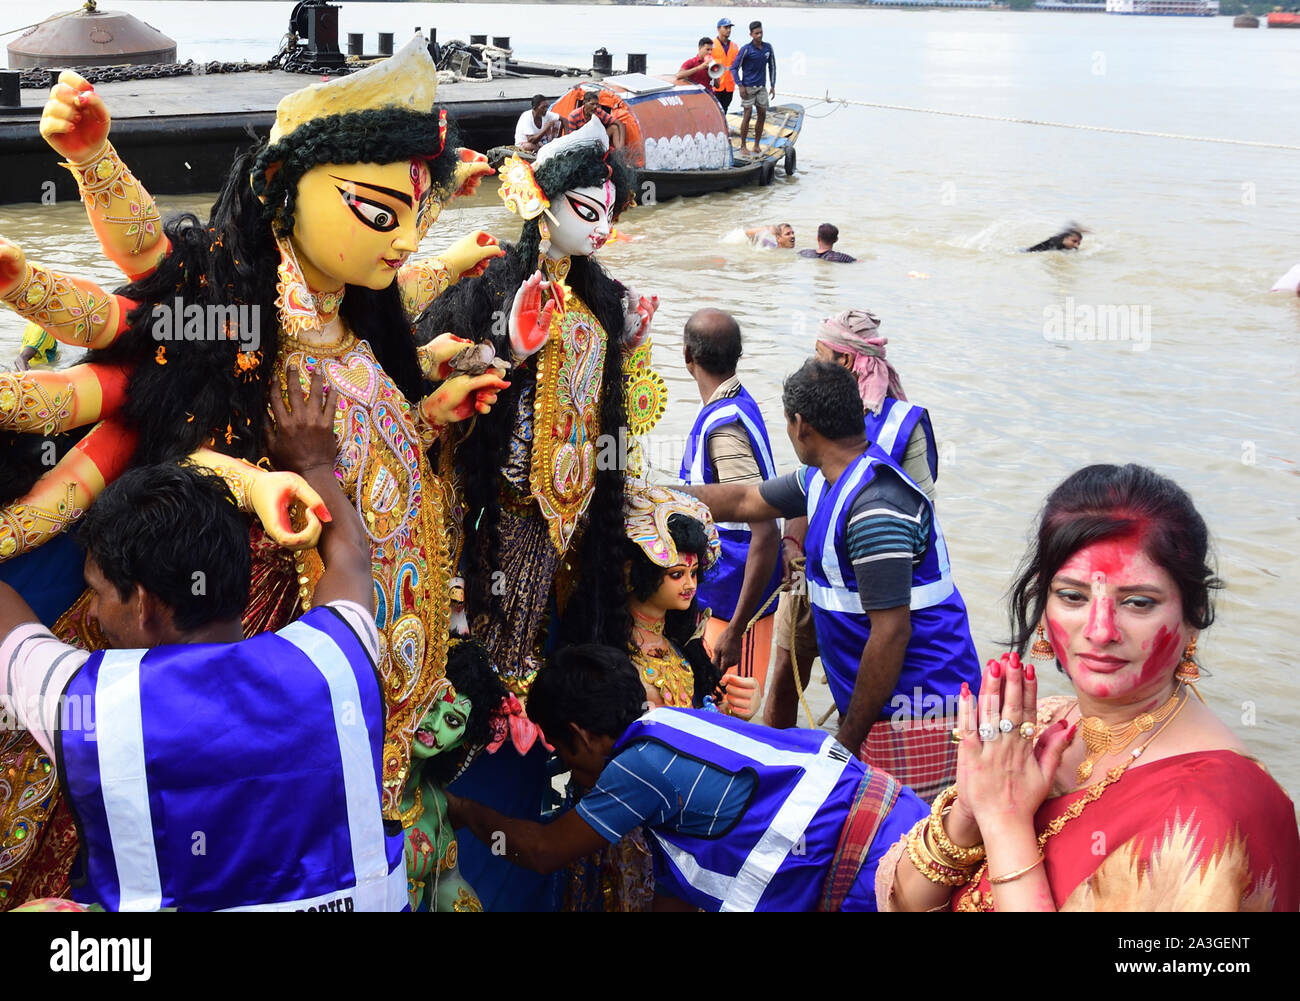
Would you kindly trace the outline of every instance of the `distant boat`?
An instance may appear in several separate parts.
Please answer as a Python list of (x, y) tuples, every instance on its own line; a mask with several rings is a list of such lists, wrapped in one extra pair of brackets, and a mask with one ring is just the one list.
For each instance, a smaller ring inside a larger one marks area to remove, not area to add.
[(1217, 16), (1219, 12), (1219, 0), (1106, 0), (1106, 13), (1124, 15), (1169, 16)]
[(1288, 12), (1276, 11), (1268, 14), (1267, 19), (1268, 28), (1300, 28), (1300, 13), (1294, 12)]
[(643, 74), (623, 74), (580, 83), (555, 102), (550, 109), (564, 118), (580, 104), (584, 91), (599, 89), (600, 101), (624, 127), (628, 136), (624, 159), (636, 169), (639, 193), (652, 192), (657, 202), (681, 196), (701, 195), (748, 185), (767, 185), (773, 181), (778, 163), (789, 176), (795, 169), (794, 145), (803, 119), (802, 105), (775, 105), (768, 109), (762, 153), (745, 156), (738, 152), (738, 134), (733, 134), (718, 102), (704, 86), (682, 85)]

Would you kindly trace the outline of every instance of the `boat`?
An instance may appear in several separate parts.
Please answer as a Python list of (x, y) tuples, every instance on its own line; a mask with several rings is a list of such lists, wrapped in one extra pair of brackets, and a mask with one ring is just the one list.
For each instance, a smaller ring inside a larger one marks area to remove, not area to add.
[(1177, 16), (1217, 16), (1219, 12), (1219, 0), (1106, 0), (1106, 13), (1122, 15)]
[(694, 84), (680, 84), (643, 74), (624, 74), (580, 82), (552, 104), (551, 110), (564, 118), (580, 104), (586, 91), (597, 90), (601, 104), (624, 126), (627, 136), (624, 160), (636, 170), (638, 198), (646, 203), (707, 194), (749, 185), (766, 185), (772, 182), (779, 164), (788, 176), (795, 171), (794, 147), (805, 112), (799, 104), (769, 107), (765, 131), (765, 148), (761, 154), (740, 154), (738, 132), (729, 128), (730, 122), (708, 88)]
[(1233, 19), (1233, 28), (1258, 28), (1260, 23), (1258, 18), (1251, 14), (1240, 14)]
[(1268, 14), (1267, 19), (1267, 24), (1270, 29), (1275, 28), (1300, 28), (1300, 12), (1275, 11)]

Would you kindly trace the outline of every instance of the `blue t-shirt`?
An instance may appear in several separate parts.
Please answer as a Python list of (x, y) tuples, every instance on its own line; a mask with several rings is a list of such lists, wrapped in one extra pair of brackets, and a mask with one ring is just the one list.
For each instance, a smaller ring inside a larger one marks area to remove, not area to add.
[[(614, 844), (641, 824), (695, 836), (707, 836), (732, 826), (750, 801), (757, 781), (751, 773), (734, 775), (690, 757), (686, 757), (654, 741), (638, 741), (620, 751), (603, 770), (595, 786), (576, 806), (579, 815), (602, 837)], [(911, 829), (929, 810), (909, 788), (903, 787), (890, 813), (882, 819), (866, 859), (842, 908), (846, 911), (875, 911), (874, 885), (877, 867), (885, 852)], [(662, 873), (660, 853), (656, 851), (656, 877)]]
[(732, 65), (733, 75), (737, 75), (739, 84), (748, 87), (764, 87), (766, 71), (770, 69), (770, 86), (775, 89), (776, 75), (776, 68), (774, 52), (770, 44), (763, 42), (759, 48), (752, 41), (740, 48)]

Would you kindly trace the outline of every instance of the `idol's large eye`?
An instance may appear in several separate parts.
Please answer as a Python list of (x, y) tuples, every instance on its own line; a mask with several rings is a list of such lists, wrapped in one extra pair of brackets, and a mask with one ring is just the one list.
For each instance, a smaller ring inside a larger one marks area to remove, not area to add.
[(565, 195), (574, 213), (580, 218), (588, 222), (596, 222), (599, 218), (599, 213), (589, 205), (571, 195)]
[(362, 197), (339, 186), (339, 191), (345, 203), (357, 218), (367, 226), (381, 232), (390, 232), (398, 226), (397, 214), (390, 208), (380, 203)]

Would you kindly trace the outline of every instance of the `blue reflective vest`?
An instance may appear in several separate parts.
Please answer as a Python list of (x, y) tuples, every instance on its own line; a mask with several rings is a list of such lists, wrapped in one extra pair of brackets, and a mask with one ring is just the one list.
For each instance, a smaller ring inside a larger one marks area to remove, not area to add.
[(927, 446), (927, 462), (931, 478), (937, 481), (938, 465), (937, 448), (928, 412), (923, 407), (887, 396), (883, 401), (880, 414), (876, 415), (868, 411), (865, 415), (865, 427), (867, 438), (890, 456), (896, 465), (902, 467), (908, 444), (918, 423), (923, 427)]
[(887, 467), (928, 506), (931, 518), (930, 542), (921, 560), (913, 565), (910, 604), (911, 634), (893, 699), (884, 706), (883, 716), (922, 719), (936, 699), (953, 712), (963, 680), (977, 692), (980, 672), (964, 603), (954, 583), (942, 530), (928, 498), (884, 452), (872, 445), (829, 486), (819, 470), (807, 483), (809, 527), (805, 541), (807, 581), (820, 654), (834, 698), (841, 712), (847, 711), (864, 649), (870, 634), (870, 618), (862, 609), (856, 577), (847, 549), (847, 528), (852, 502), (882, 466)]
[(238, 643), (164, 646), (148, 650), (108, 650), (94, 653), (66, 685), (55, 740), (60, 780), (80, 832), (80, 874), (74, 867), (73, 896), (115, 910), (409, 910), (401, 830), (382, 819), (380, 801), (385, 714), (375, 668), (362, 643), (335, 611), (321, 606), (277, 633), (264, 633)]
[[(707, 438), (714, 429), (737, 421), (747, 435), (764, 481), (776, 476), (770, 443), (760, 408), (743, 387), (736, 396), (715, 401), (701, 407), (687, 441), (680, 475), (681, 481), (687, 485), (717, 483), (716, 476), (708, 455)], [(698, 590), (700, 606), (709, 608), (714, 616), (729, 621), (734, 615), (743, 584), (751, 537), (748, 523), (717, 522), (717, 527), (722, 549), (720, 558)], [(781, 585), (781, 568), (779, 554), (771, 577), (761, 596), (759, 608)], [(774, 604), (766, 614), (775, 612)]]
[[(680, 833), (661, 826), (649, 827), (665, 864), (657, 875), (667, 893), (709, 911), (817, 911), (839, 840), (860, 784), (869, 769), (824, 731), (801, 729), (774, 730), (702, 711), (656, 708), (635, 721), (615, 744), (615, 753), (637, 741), (650, 740), (731, 774), (750, 773), (756, 778), (754, 795), (733, 825), (707, 837)], [(897, 797), (896, 787), (884, 814)]]

